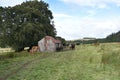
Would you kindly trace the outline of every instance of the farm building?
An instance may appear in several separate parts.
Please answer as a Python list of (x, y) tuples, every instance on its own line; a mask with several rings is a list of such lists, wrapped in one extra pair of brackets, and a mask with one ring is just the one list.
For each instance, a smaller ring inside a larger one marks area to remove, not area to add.
[(53, 52), (62, 48), (62, 46), (61, 41), (57, 40), (50, 36), (45, 36), (44, 38), (39, 41), (38, 40), (39, 51), (42, 52)]

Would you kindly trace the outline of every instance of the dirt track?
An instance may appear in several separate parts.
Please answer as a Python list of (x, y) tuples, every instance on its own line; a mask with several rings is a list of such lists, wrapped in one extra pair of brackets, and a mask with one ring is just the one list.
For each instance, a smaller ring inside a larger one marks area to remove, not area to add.
[(0, 80), (7, 80), (8, 78), (16, 73), (17, 73), (21, 70), (26, 68), (24, 67), (26, 67), (32, 63), (32, 62), (36, 62), (40, 60), (41, 59), (46, 58), (50, 55), (45, 55), (38, 57), (32, 60), (28, 61), (22, 65), (17, 69), (13, 71), (8, 74), (5, 75), (7, 76), (1, 77), (0, 76)]

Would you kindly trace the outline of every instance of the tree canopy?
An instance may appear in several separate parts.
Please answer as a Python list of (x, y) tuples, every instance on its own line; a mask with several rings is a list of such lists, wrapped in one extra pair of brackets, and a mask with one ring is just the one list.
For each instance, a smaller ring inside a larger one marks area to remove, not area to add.
[(56, 36), (56, 39), (61, 41), (64, 46), (66, 44), (66, 40), (63, 38), (59, 36)]
[(106, 40), (109, 42), (120, 42), (120, 31), (119, 31), (115, 33), (113, 33), (111, 34), (106, 37)]
[(47, 35), (55, 37), (56, 35), (56, 30), (54, 26), (53, 20), (53, 16), (51, 10), (49, 10), (49, 5), (43, 1), (42, 0), (40, 1), (35, 0), (33, 1), (27, 1), (22, 3), (22, 4), (14, 6), (15, 7), (0, 7), (0, 41), (4, 44), (11, 47), (17, 51), (20, 51), (26, 47), (34, 45), (37, 45), (38, 40), (39, 40), (45, 36)]

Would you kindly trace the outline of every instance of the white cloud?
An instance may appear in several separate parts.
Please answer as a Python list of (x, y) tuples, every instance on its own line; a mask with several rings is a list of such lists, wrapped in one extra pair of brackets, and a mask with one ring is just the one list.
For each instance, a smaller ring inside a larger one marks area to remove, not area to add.
[(18, 4), (20, 4), (24, 1), (25, 2), (27, 0), (0, 0), (0, 6), (5, 6), (3, 7), (7, 6), (5, 7), (10, 6), (14, 6)]
[(107, 4), (103, 3), (101, 4), (100, 5), (99, 3), (98, 8), (103, 9), (108, 8)]
[(61, 18), (63, 19), (59, 18), (55, 18), (55, 22), (57, 23), (55, 23), (58, 35), (63, 37), (68, 40), (73, 39), (77, 39), (85, 37), (93, 37), (100, 38), (104, 38), (108, 35), (114, 32), (118, 32), (116, 31), (120, 30), (120, 26), (119, 21), (120, 21), (120, 17), (116, 17), (118, 18), (114, 17), (105, 19), (100, 19), (91, 17), (87, 17), (81, 18), (77, 17), (73, 16), (75, 17)]
[(67, 3), (72, 3), (76, 4), (80, 6), (88, 6), (102, 8), (106, 8), (107, 6), (107, 4), (112, 3), (113, 3), (119, 6), (120, 4), (120, 0), (60, 0)]

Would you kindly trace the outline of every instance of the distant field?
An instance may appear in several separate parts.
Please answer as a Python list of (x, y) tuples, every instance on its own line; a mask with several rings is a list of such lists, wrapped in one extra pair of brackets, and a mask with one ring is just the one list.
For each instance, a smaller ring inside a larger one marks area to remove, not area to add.
[[(75, 50), (71, 50), (59, 52), (49, 53), (40, 53), (30, 54), (26, 52), (21, 52), (19, 56), (11, 58), (1, 60), (0, 63), (0, 73), (3, 73), (1, 74), (0, 75), (0, 80), (120, 80), (120, 44), (114, 43), (109, 43), (105, 44), (101, 44), (97, 46), (97, 47), (91, 44), (87, 45), (81, 45), (77, 46)], [(19, 54), (19, 53), (13, 53), (15, 54)], [(25, 54), (23, 55), (21, 55), (21, 54)]]

